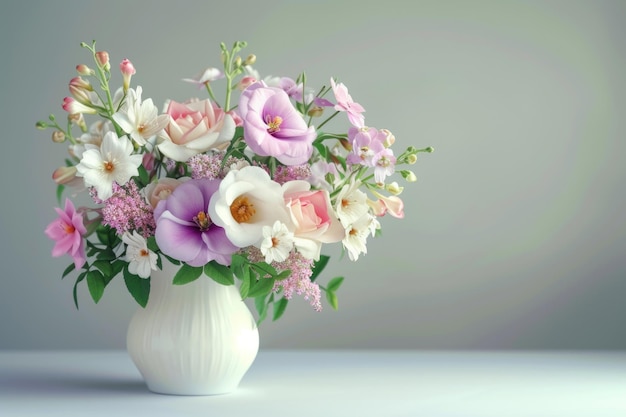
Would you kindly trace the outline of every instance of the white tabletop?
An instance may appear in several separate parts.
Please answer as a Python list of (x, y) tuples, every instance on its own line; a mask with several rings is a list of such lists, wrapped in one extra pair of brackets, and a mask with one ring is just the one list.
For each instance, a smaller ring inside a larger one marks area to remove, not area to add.
[(261, 351), (236, 392), (227, 395), (192, 397), (160, 395), (149, 392), (125, 351), (0, 351), (0, 416), (140, 416), (248, 416), (253, 417), (360, 416), (455, 416), (464, 417), (485, 416), (504, 417), (559, 416), (626, 417), (626, 352), (465, 352), (407, 351)]

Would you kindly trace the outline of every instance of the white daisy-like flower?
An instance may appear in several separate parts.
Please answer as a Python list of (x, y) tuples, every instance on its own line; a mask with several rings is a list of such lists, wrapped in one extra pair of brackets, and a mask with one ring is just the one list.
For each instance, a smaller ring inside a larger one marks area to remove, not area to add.
[(157, 270), (157, 255), (148, 249), (146, 240), (134, 230), (131, 235), (127, 230), (122, 236), (122, 240), (127, 246), (125, 260), (130, 263), (128, 269), (131, 274), (135, 274), (142, 278), (148, 278), (153, 270)]
[(357, 261), (360, 254), (366, 254), (367, 252), (366, 242), (368, 237), (376, 227), (376, 224), (372, 224), (375, 220), (371, 215), (366, 214), (350, 225), (346, 229), (346, 233), (344, 238), (342, 241), (344, 247), (348, 252), (349, 257), (351, 261)]
[(290, 232), (285, 224), (277, 221), (271, 226), (263, 226), (263, 239), (260, 246), (261, 253), (265, 256), (265, 262), (270, 263), (274, 261), (279, 262), (285, 261), (288, 257), (290, 252), (293, 248), (294, 244), (294, 234)]
[(158, 110), (151, 98), (142, 101), (141, 96), (143, 87), (139, 86), (135, 89), (129, 89), (123, 108), (112, 116), (115, 121), (139, 146), (143, 146), (153, 137), (167, 126), (170, 118), (167, 114), (158, 115)]
[(367, 195), (362, 191), (358, 189), (361, 183), (357, 181), (352, 181), (351, 183), (344, 185), (337, 195), (335, 202), (335, 210), (342, 224), (346, 228), (360, 219), (369, 211), (369, 207), (367, 203)]
[(86, 186), (93, 186), (96, 190), (98, 198), (102, 200), (108, 199), (112, 194), (113, 182), (122, 185), (126, 184), (132, 177), (138, 175), (138, 167), (142, 164), (142, 154), (133, 154), (134, 149), (132, 144), (129, 139), (125, 136), (118, 138), (114, 132), (107, 132), (103, 138), (100, 147), (90, 144), (86, 144), (80, 163), (76, 166), (77, 170), (77, 175), (83, 177)]

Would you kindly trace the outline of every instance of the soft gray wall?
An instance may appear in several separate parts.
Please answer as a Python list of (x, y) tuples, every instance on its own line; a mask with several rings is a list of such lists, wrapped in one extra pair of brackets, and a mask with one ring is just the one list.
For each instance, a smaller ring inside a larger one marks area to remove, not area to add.
[(168, 98), (183, 100), (197, 91), (179, 80), (218, 62), (219, 41), (247, 40), (263, 74), (295, 76), (306, 69), (311, 86), (325, 83), (332, 75), (340, 78), (366, 110), (367, 124), (392, 129), (398, 140), (397, 145), (435, 146), (437, 152), (421, 157), (415, 168), (419, 181), (405, 190), (406, 219), (383, 218), (384, 237), (369, 242), (369, 254), (356, 263), (334, 258), (327, 276), (346, 275), (338, 311), (313, 312), (303, 300), (295, 299), (283, 320), (261, 326), (262, 348), (568, 348), (626, 349), (626, 259), (626, 218), (624, 184), (626, 68), (626, 4), (622, 1), (267, 1), (263, 2), (155, 1), (28, 1), (0, 5), (0, 42), (2, 102), (2, 233), (0, 305), (0, 349), (74, 348), (124, 348), (126, 326), (136, 306), (121, 282), (113, 282), (98, 305), (92, 303), (84, 286), (79, 293), (82, 308), (76, 312), (72, 300), (72, 279), (59, 280), (69, 258), (51, 259), (52, 244), (42, 230), (54, 218), (55, 188), (49, 175), (61, 163), (66, 147), (52, 144), (48, 133), (34, 130), (34, 123), (52, 112), (63, 117), (60, 105), (75, 66), (89, 58), (78, 42), (96, 39), (100, 48), (110, 51), (113, 64), (128, 56), (139, 71), (132, 81), (159, 104)]

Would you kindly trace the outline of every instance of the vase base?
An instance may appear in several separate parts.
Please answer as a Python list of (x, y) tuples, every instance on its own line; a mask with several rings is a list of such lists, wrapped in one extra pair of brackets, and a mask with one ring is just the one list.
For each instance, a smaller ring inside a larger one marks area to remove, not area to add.
[(238, 387), (180, 387), (164, 386), (160, 384), (152, 384), (146, 383), (148, 390), (155, 394), (177, 396), (211, 396), (226, 395), (235, 391)]

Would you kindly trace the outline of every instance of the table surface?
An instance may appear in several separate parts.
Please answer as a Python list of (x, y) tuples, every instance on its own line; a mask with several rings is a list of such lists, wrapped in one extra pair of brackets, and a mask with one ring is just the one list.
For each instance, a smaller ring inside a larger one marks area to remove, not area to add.
[(498, 417), (567, 416), (626, 417), (626, 352), (418, 351), (323, 350), (319, 351), (261, 351), (236, 392), (214, 396), (175, 396), (155, 394), (147, 390), (139, 373), (125, 351), (0, 351), (0, 416), (221, 416), (279, 417), (284, 416), (421, 416)]

